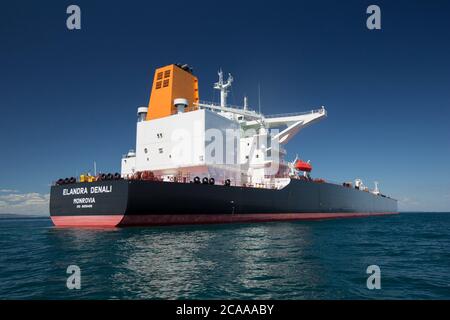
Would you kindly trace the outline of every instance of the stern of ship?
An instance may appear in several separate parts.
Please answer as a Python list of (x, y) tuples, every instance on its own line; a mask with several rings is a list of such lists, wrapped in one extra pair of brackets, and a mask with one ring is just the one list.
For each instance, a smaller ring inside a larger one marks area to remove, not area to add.
[(115, 227), (119, 225), (123, 218), (127, 209), (128, 197), (128, 181), (124, 180), (111, 180), (87, 183), (77, 183), (52, 186), (50, 194), (50, 216), (54, 225), (58, 227)]

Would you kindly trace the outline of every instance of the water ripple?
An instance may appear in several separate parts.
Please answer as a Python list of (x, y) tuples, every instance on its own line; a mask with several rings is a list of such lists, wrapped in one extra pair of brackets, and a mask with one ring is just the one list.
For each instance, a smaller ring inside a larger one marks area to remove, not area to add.
[[(450, 299), (450, 279), (448, 273), (450, 262), (450, 214), (428, 213), (424, 214), (403, 214), (396, 216), (322, 221), (153, 228), (103, 229), (54, 229), (48, 219), (0, 219), (0, 299), (251, 299)], [(82, 290), (67, 290), (66, 285), (66, 267), (73, 263), (82, 269)], [(379, 265), (382, 271), (382, 290), (368, 290), (366, 268), (373, 264)]]

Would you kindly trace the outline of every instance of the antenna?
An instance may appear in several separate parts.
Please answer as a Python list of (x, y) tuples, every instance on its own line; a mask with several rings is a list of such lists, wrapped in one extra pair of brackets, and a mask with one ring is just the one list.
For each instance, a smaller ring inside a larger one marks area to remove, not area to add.
[(221, 107), (226, 107), (226, 101), (228, 93), (228, 89), (231, 85), (233, 81), (233, 77), (229, 72), (228, 77), (226, 84), (225, 82), (224, 84), (223, 77), (223, 73), (221, 68), (218, 72), (219, 80), (219, 81), (214, 84), (214, 89), (220, 90), (220, 103)]
[(381, 193), (379, 191), (378, 185), (378, 181), (374, 181), (374, 188), (373, 193), (377, 194)]
[(259, 112), (261, 115), (261, 105), (260, 90), (260, 85), (258, 82), (258, 102)]
[(97, 176), (97, 172), (96, 161), (94, 161), (94, 176)]

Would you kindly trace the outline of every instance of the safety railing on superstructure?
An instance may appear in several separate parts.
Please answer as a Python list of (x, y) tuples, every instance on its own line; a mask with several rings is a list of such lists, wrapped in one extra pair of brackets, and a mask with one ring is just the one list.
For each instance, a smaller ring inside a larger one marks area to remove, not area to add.
[(270, 118), (277, 118), (288, 117), (304, 115), (311, 114), (320, 113), (324, 113), (326, 112), (323, 106), (322, 108), (309, 111), (299, 112), (289, 113), (277, 114), (273, 114), (265, 116), (263, 117), (267, 119)]
[[(198, 101), (200, 102), (194, 104), (203, 109), (211, 109), (219, 112), (222, 107), (224, 109), (221, 111), (235, 111), (243, 115), (255, 116), (259, 116), (262, 117), (263, 115), (249, 108), (245, 109), (241, 106), (231, 105), (226, 105), (224, 108), (219, 105), (209, 101)], [(229, 110), (226, 109), (231, 109)]]
[[(223, 111), (228, 111), (225, 109), (233, 109), (242, 113), (247, 113), (248, 115), (259, 116), (266, 119), (288, 117), (304, 115), (320, 113), (318, 114), (326, 114), (326, 109), (322, 106), (321, 108), (308, 111), (295, 112), (291, 113), (274, 114), (268, 115), (264, 115), (253, 110), (249, 108), (245, 109), (241, 106), (231, 105), (227, 105)], [(197, 105), (201, 108), (206, 109), (218, 110), (222, 107), (213, 102), (207, 101), (200, 101)]]
[[(220, 105), (211, 101), (202, 100), (197, 103), (193, 103), (196, 104), (203, 108), (208, 108), (208, 106), (220, 107)], [(228, 104), (225, 106), (226, 108), (237, 109), (242, 111), (246, 111), (257, 114), (258, 113), (254, 110), (250, 108), (244, 109), (244, 107), (242, 106)]]

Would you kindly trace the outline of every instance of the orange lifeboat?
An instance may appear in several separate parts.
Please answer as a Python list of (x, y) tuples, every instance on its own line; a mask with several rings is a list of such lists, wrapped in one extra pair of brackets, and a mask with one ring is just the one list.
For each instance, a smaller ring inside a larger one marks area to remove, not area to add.
[(312, 168), (312, 166), (308, 163), (301, 160), (297, 160), (295, 164), (295, 168), (298, 170), (307, 172), (311, 172)]

